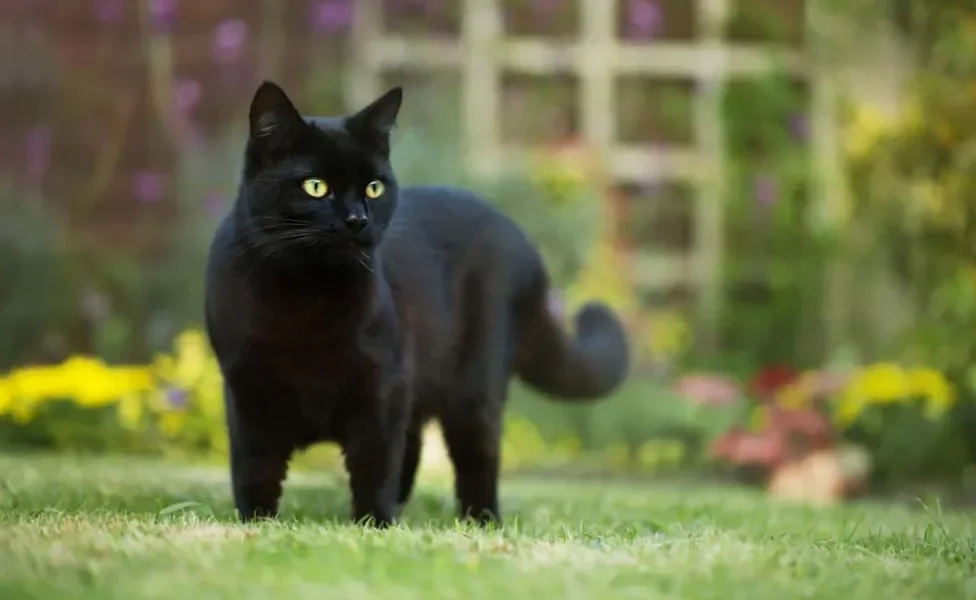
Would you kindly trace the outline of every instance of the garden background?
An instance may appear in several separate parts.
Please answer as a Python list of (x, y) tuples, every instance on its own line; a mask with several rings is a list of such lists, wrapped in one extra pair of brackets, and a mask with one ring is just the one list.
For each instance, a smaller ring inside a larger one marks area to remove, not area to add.
[[(0, 444), (11, 450), (161, 454), (180, 460), (224, 461), (226, 447), (218, 373), (200, 329), (203, 264), (209, 237), (232, 198), (250, 97), (261, 78), (275, 79), (311, 114), (339, 113), (400, 82), (407, 92), (394, 156), (402, 181), (458, 183), (475, 188), (515, 217), (539, 243), (560, 289), (552, 308), (567, 314), (584, 299), (604, 298), (625, 315), (637, 351), (631, 383), (608, 401), (588, 407), (559, 407), (513, 384), (504, 453), (506, 468), (658, 476), (731, 476), (770, 486), (776, 493), (822, 499), (934, 483), (971, 495), (976, 444), (976, 237), (976, 8), (961, 2), (910, 0), (375, 0), (52, 0), (2, 3), (0, 22), (0, 374)], [(335, 449), (323, 446), (300, 458), (307, 466), (337, 468)], [(444, 466), (432, 435), (424, 463), (429, 472)]]

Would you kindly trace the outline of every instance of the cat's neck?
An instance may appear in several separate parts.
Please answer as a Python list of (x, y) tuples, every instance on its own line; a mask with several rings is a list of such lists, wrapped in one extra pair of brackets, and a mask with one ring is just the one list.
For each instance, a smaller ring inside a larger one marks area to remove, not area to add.
[(373, 290), (379, 280), (380, 269), (378, 260), (367, 256), (335, 256), (323, 251), (321, 255), (316, 255), (314, 251), (303, 253), (300, 249), (283, 253), (279, 256), (263, 257), (246, 257), (242, 262), (241, 266), (248, 279), (256, 284), (297, 291), (307, 289), (318, 293), (324, 290), (333, 290), (339, 292)]

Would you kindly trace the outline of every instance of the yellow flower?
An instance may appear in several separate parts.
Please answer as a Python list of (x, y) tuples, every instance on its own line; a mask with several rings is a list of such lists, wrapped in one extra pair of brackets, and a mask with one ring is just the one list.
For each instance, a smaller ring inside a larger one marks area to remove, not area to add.
[(939, 371), (929, 368), (918, 368), (904, 369), (892, 363), (880, 363), (864, 369), (853, 377), (841, 396), (835, 417), (841, 426), (849, 425), (857, 420), (863, 410), (870, 404), (882, 404), (920, 400), (924, 403), (924, 409), (927, 416), (935, 418), (945, 413), (956, 401), (955, 393), (951, 385)]
[(164, 413), (160, 419), (160, 427), (165, 435), (169, 437), (176, 437), (185, 426), (186, 418), (186, 412), (178, 410), (171, 410)]
[(848, 129), (845, 142), (847, 147), (848, 153), (854, 157), (862, 157), (868, 155), (890, 126), (889, 121), (880, 109), (874, 106), (862, 105), (854, 110)]
[(577, 307), (590, 300), (602, 300), (612, 308), (625, 314), (632, 310), (636, 302), (632, 283), (628, 275), (629, 271), (621, 253), (615, 248), (611, 239), (605, 237), (592, 248), (586, 264), (575, 282), (569, 286), (566, 292), (567, 306)]
[(637, 454), (637, 461), (640, 466), (647, 468), (653, 468), (664, 462), (665, 458), (662, 452), (662, 446), (659, 442), (649, 441), (640, 445)]
[(653, 357), (674, 357), (680, 354), (687, 346), (690, 336), (690, 329), (686, 320), (678, 311), (670, 310), (668, 311), (659, 311), (647, 316), (647, 321), (646, 349)]
[(809, 405), (816, 377), (815, 373), (805, 372), (792, 383), (782, 388), (777, 392), (776, 397), (777, 404), (781, 407), (788, 410), (797, 410)]
[(74, 357), (65, 362), (61, 368), (60, 376), (66, 380), (71, 390), (70, 396), (81, 407), (99, 407), (118, 402), (126, 395), (149, 391), (153, 386), (152, 376), (148, 369), (140, 367), (109, 367), (100, 361), (85, 357)]
[(0, 378), (0, 417), (1, 417), (9, 413), (12, 407), (14, 398), (11, 387), (5, 378)]
[(17, 369), (9, 374), (7, 380), (10, 394), (19, 402), (37, 402), (60, 398), (70, 398), (72, 394), (72, 388), (73, 382), (63, 376), (58, 366), (33, 366)]
[(912, 391), (912, 395), (920, 398), (924, 401), (927, 415), (934, 418), (943, 414), (956, 402), (955, 393), (951, 385), (939, 371), (929, 368), (916, 368), (908, 371), (908, 377)]
[(142, 393), (153, 388), (153, 380), (147, 368), (130, 366), (110, 367), (94, 357), (74, 356), (59, 365), (22, 367), (11, 372), (4, 381), (0, 401), (4, 407), (0, 410), (10, 412), (22, 423), (32, 417), (37, 406), (55, 400), (71, 401), (82, 407), (93, 408), (104, 406), (118, 401), (127, 394)]
[(136, 395), (131, 394), (123, 397), (120, 401), (117, 408), (117, 413), (120, 424), (126, 429), (131, 430), (138, 429), (143, 417), (144, 411), (143, 399)]
[(840, 401), (833, 418), (839, 427), (844, 428), (851, 426), (857, 421), (864, 409), (865, 403), (857, 398), (845, 398)]
[(588, 164), (589, 157), (586, 153), (570, 152), (547, 152), (537, 158), (536, 163), (529, 173), (532, 183), (546, 192), (545, 199), (557, 207), (563, 207), (577, 197), (575, 192), (590, 183), (589, 178), (590, 173), (593, 169), (593, 165)]
[(173, 374), (174, 382), (186, 387), (192, 386), (204, 373), (207, 366), (209, 349), (207, 340), (203, 332), (194, 329), (183, 332), (177, 337), (175, 345), (175, 362)]
[(879, 363), (861, 370), (854, 377), (843, 393), (846, 398), (856, 397), (863, 401), (882, 404), (896, 402), (911, 395), (911, 389), (908, 377), (902, 368), (893, 363)]
[(911, 397), (911, 390), (907, 375), (898, 365), (891, 363), (879, 363), (862, 369), (856, 373), (846, 385), (839, 397), (835, 412), (835, 419), (839, 426), (846, 427), (855, 423), (868, 405), (893, 403)]
[(169, 381), (173, 379), (173, 374), (175, 371), (175, 361), (172, 356), (164, 354), (158, 354), (153, 358), (152, 368), (153, 372), (160, 378)]

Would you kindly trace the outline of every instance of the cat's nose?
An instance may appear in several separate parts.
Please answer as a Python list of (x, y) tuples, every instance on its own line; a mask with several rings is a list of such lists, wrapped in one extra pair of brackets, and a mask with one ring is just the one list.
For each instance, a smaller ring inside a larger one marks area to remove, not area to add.
[(365, 228), (368, 223), (368, 219), (367, 215), (360, 213), (358, 214), (354, 213), (348, 215), (345, 220), (347, 227), (353, 231), (358, 232)]

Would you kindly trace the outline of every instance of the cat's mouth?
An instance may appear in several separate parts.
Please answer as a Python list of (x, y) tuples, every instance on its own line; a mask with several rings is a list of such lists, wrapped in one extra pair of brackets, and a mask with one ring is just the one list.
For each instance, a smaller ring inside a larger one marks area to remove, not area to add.
[(374, 247), (374, 238), (364, 230), (353, 236), (345, 236), (340, 239), (335, 239), (322, 244), (323, 251), (333, 260), (340, 262), (357, 262), (361, 264), (372, 262), (372, 255)]
[(328, 250), (341, 254), (347, 251), (361, 252), (371, 250), (374, 245), (374, 237), (365, 230), (353, 235), (348, 234), (328, 236), (323, 236), (318, 239), (318, 244)]
[(373, 271), (373, 254), (370, 246), (350, 242), (346, 244), (333, 246), (325, 250), (325, 256), (321, 257), (327, 262), (337, 266), (352, 267), (357, 268), (361, 267), (371, 272)]
[(362, 249), (368, 249), (374, 247), (375, 241), (372, 228), (368, 226), (354, 235), (351, 239), (349, 243), (351, 246)]

